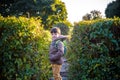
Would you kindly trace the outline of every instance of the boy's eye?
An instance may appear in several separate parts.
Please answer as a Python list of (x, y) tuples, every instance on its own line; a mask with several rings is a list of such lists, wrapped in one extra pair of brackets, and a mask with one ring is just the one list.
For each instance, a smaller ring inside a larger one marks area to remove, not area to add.
[(57, 33), (52, 33), (52, 35), (57, 35)]

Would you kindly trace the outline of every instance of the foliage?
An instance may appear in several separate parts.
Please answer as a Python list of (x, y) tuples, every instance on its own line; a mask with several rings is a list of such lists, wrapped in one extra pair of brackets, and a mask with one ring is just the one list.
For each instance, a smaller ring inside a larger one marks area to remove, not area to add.
[(9, 15), (10, 7), (14, 2), (14, 0), (0, 0), (0, 13), (2, 16), (6, 16)]
[(83, 16), (83, 20), (90, 20), (101, 19), (102, 17), (101, 12), (96, 10), (92, 10), (89, 14), (88, 12), (87, 14)]
[(48, 51), (50, 40), (49, 32), (44, 30), (42, 27), (42, 24), (37, 19), (33, 18), (27, 19), (29, 18), (19, 17), (20, 18), (10, 17), (5, 18), (1, 16), (0, 17), (0, 72), (0, 79), (11, 80), (32, 80), (30, 79), (37, 80), (48, 80), (48, 76), (49, 77), (51, 72), (49, 71), (50, 67), (50, 65), (48, 59)]
[(105, 14), (107, 18), (113, 18), (114, 16), (119, 17), (120, 17), (120, 0), (115, 0), (117, 1), (113, 1), (107, 5), (107, 8), (105, 10)]
[(53, 26), (55, 27), (59, 27), (61, 31), (61, 34), (64, 35), (68, 35), (69, 31), (69, 27), (63, 23), (59, 23)]
[[(47, 15), (49, 16), (45, 19), (47, 20), (43, 20), (45, 25), (45, 28), (49, 29), (55, 24), (60, 23), (64, 21), (66, 21), (67, 17), (67, 13), (66, 8), (64, 2), (63, 2), (60, 0), (54, 0), (54, 3), (51, 5), (50, 5), (52, 9), (52, 11), (50, 15)], [(46, 15), (45, 13), (44, 15)], [(47, 23), (47, 24), (46, 25), (46, 23)]]
[(39, 17), (39, 15), (42, 19), (42, 24), (44, 24), (45, 29), (48, 29), (52, 27), (52, 25), (63, 21), (67, 19), (67, 13), (65, 5), (61, 0), (14, 0), (10, 1), (12, 0), (8, 1), (9, 0), (5, 1), (7, 0), (3, 1), (2, 0), (0, 7), (1, 11), (0, 12), (2, 16), (8, 16), (12, 15), (17, 16), (35, 17)]
[(69, 53), (68, 58), (70, 66), (69, 67), (69, 80), (118, 80), (120, 77), (120, 54), (119, 56), (120, 48), (120, 32), (119, 34), (120, 26), (120, 18), (117, 18), (113, 19), (106, 19), (90, 21), (83, 21), (76, 24), (73, 30), (73, 32), (72, 36), (71, 41), (69, 44)]
[(92, 16), (91, 18), (91, 14), (88, 13), (86, 14), (82, 17), (82, 20), (91, 20)]
[[(5, 16), (12, 15), (20, 16), (23, 15), (29, 16), (28, 15), (29, 12), (30, 16), (37, 16), (35, 15), (39, 16), (38, 15), (42, 10), (41, 6), (42, 7), (43, 6), (47, 6), (48, 3), (50, 5), (54, 2), (51, 0), (48, 1), (48, 0), (41, 1), (43, 0), (13, 0), (9, 1), (5, 0), (6, 1), (2, 1), (1, 4), (1, 8), (5, 7), (3, 8), (6, 8), (3, 10), (8, 10), (8, 12), (9, 14)], [(4, 15), (3, 13), (2, 15)]]

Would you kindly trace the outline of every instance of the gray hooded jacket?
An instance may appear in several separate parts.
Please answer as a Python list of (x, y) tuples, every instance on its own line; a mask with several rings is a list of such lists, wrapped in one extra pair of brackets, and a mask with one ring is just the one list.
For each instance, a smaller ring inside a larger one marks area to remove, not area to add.
[[(49, 57), (51, 64), (57, 64), (61, 65), (63, 62), (64, 46), (64, 45), (62, 41), (66, 39), (67, 39), (67, 37), (62, 35), (56, 39), (55, 40), (51, 42), (49, 53)], [(57, 40), (62, 40), (58, 42), (57, 47), (57, 49), (55, 45)]]

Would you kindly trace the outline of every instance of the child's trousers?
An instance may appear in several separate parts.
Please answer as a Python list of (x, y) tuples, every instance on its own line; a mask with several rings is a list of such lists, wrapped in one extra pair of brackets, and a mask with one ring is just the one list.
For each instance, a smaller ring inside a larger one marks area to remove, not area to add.
[(62, 80), (62, 78), (60, 74), (60, 72), (62, 65), (54, 64), (52, 64), (52, 68), (54, 80)]

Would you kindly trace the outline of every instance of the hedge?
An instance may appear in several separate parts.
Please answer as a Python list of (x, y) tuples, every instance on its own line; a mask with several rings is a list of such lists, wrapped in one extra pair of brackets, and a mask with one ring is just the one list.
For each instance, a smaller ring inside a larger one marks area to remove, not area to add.
[(38, 20), (34, 18), (30, 18), (30, 19), (22, 17), (17, 18), (15, 17), (9, 17), (3, 18), (5, 17), (0, 16), (0, 79), (9, 80), (44, 80), (48, 80), (49, 77), (51, 73), (49, 69), (50, 69), (50, 65), (48, 59), (48, 51), (50, 40), (49, 32), (44, 30), (42, 27), (41, 20)]
[(119, 55), (120, 49), (120, 18), (116, 18), (112, 19), (106, 19), (91, 21), (82, 21), (78, 23), (74, 26), (73, 32), (70, 44), (69, 45), (69, 54), (68, 58), (70, 66), (69, 67), (69, 80), (116, 80), (120, 79), (120, 53)]

